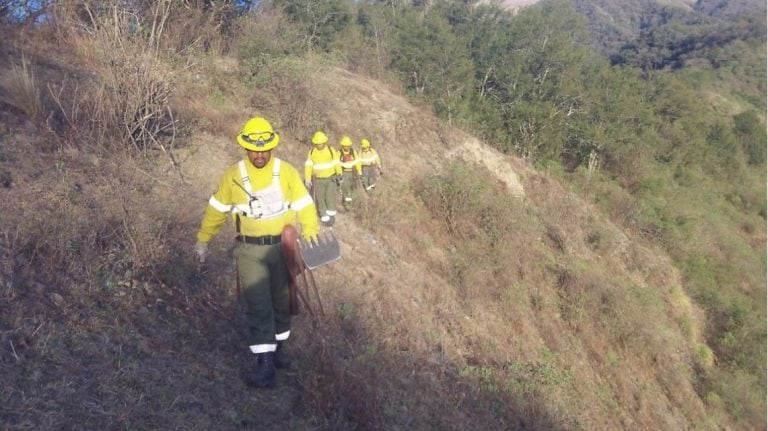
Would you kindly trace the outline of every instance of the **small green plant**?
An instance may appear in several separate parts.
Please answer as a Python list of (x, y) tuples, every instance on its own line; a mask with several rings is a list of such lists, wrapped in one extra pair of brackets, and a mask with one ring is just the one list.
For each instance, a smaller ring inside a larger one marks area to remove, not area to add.
[(225, 93), (221, 89), (217, 89), (210, 95), (209, 99), (211, 106), (215, 109), (222, 110), (226, 108), (228, 103), (228, 99)]
[(614, 368), (618, 366), (619, 364), (620, 359), (617, 353), (613, 351), (608, 351), (605, 358), (606, 364), (610, 367)]
[(706, 369), (711, 369), (714, 365), (714, 355), (711, 349), (707, 345), (701, 344), (696, 347), (696, 361), (699, 366)]
[(500, 390), (498, 385), (494, 380), (493, 368), (486, 366), (479, 366), (467, 365), (458, 372), (461, 377), (470, 377), (477, 378), (479, 381), (482, 389), (492, 393), (496, 393)]
[(341, 302), (343, 303), (338, 304), (337, 309), (342, 320), (346, 321), (351, 320), (355, 318), (357, 313), (354, 304), (346, 302)]
[(571, 370), (560, 367), (556, 362), (555, 354), (547, 348), (543, 348), (540, 352), (538, 361), (530, 363), (511, 362), (506, 368), (506, 376), (507, 374), (505, 389), (511, 393), (520, 395), (551, 392), (558, 388), (569, 388), (575, 383), (575, 376)]

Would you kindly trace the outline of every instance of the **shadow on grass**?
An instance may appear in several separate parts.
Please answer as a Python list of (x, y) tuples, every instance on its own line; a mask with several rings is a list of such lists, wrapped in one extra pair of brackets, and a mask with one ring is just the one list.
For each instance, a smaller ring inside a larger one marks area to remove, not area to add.
[(132, 429), (238, 430), (245, 429), (343, 430), (348, 429), (559, 429), (559, 421), (535, 400), (525, 400), (481, 383), (475, 376), (463, 376), (459, 367), (436, 355), (375, 350), (380, 341), (363, 330), (354, 318), (345, 318), (333, 308), (322, 322), (312, 322), (306, 314), (296, 317), (288, 350), (295, 362), (294, 370), (279, 370), (277, 389), (257, 390), (245, 386), (241, 375), (256, 364), (247, 347), (247, 329), (243, 307), (233, 291), (233, 266), (226, 255), (210, 267), (218, 269), (201, 273), (184, 258), (172, 259), (156, 272), (164, 275), (158, 280), (132, 282), (115, 287), (74, 285), (46, 286), (62, 293), (64, 300), (59, 305), (46, 299), (50, 295), (36, 291), (32, 279), (3, 280), (0, 365), (0, 422), (3, 430)]
[(297, 331), (296, 341), (302, 350), (300, 359), (301, 413), (320, 421), (321, 429), (352, 429), (356, 430), (421, 429), (448, 430), (490, 429), (507, 430), (562, 430), (567, 419), (553, 415), (535, 395), (517, 393), (483, 380), (476, 375), (464, 372), (465, 366), (452, 363), (440, 354), (380, 350), (378, 346), (381, 341), (363, 329), (354, 318), (341, 318), (339, 314), (333, 314), (313, 328), (304, 327)]

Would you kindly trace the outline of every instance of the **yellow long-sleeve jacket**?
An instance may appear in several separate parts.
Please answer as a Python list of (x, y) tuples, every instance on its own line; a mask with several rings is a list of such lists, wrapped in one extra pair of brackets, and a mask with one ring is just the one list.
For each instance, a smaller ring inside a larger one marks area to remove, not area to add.
[(380, 158), (378, 154), (375, 149), (371, 148), (367, 148), (362, 150), (361, 149), (360, 157), (360, 161), (363, 166), (380, 166), (381, 162)]
[(304, 173), (305, 181), (312, 181), (313, 175), (317, 178), (328, 178), (337, 175), (341, 175), (341, 165), (339, 159), (339, 152), (327, 145), (323, 149), (313, 148), (309, 151), (305, 164)]
[(219, 184), (218, 189), (210, 199), (197, 235), (198, 242), (208, 243), (219, 231), (230, 214), (241, 235), (251, 236), (280, 235), (285, 225), (294, 224), (297, 219), (301, 225), (302, 236), (308, 239), (317, 236), (319, 229), (314, 202), (302, 182), (299, 173), (293, 166), (273, 156), (264, 168), (258, 169), (246, 158), (228, 168), (224, 173)]
[(351, 149), (346, 153), (340, 150), (340, 160), (341, 166), (343, 171), (347, 172), (356, 171), (358, 175), (362, 175), (362, 171), (360, 159), (360, 156), (356, 150)]

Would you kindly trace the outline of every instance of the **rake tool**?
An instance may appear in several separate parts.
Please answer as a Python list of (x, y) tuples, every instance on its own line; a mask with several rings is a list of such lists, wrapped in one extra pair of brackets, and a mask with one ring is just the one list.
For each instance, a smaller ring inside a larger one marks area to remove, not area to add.
[(311, 270), (335, 261), (341, 258), (340, 247), (339, 243), (334, 233), (332, 228), (327, 228), (320, 232), (317, 242), (307, 240), (303, 238), (297, 239), (298, 246), (301, 257), (307, 268)]
[[(324, 311), (312, 270), (316, 268), (341, 258), (339, 244), (332, 231), (324, 231), (318, 237), (318, 242), (311, 242), (300, 238), (295, 228), (289, 225), (284, 228), (282, 235), (282, 251), (289, 271), (290, 285), (290, 311), (292, 315), (299, 315), (299, 299), (303, 303), (312, 318), (317, 318), (310, 303), (310, 287), (316, 297), (320, 316), (324, 316)], [(299, 289), (298, 280), (302, 280), (304, 289)]]

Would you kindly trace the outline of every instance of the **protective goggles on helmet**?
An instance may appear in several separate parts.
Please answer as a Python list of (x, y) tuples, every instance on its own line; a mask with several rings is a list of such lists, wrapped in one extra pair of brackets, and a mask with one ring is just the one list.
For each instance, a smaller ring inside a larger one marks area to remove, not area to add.
[(276, 135), (272, 132), (257, 132), (259, 133), (244, 134), (240, 133), (240, 138), (247, 143), (256, 147), (260, 148), (265, 146), (274, 140)]

